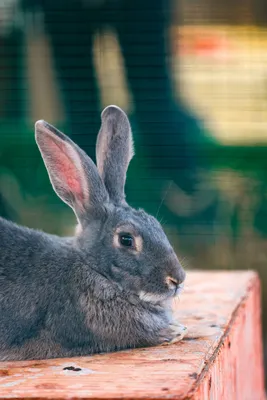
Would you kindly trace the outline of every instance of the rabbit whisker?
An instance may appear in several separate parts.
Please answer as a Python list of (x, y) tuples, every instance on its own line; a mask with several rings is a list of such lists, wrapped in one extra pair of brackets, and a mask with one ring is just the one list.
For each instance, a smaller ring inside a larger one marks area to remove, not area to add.
[(164, 195), (165, 196), (163, 196), (158, 209), (156, 214), (156, 218), (157, 218), (160, 210), (167, 195), (173, 183), (173, 181), (170, 181), (169, 185)]

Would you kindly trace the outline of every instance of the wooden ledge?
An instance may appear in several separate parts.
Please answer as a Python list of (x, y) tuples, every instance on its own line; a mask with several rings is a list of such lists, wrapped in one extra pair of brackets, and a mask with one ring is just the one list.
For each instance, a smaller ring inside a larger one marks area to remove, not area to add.
[(173, 345), (127, 351), (81, 358), (23, 362), (0, 362), (0, 399), (125, 399), (129, 400), (170, 399), (178, 399), (263, 400), (264, 396), (260, 311), (260, 284), (257, 275), (252, 272), (234, 272), (189, 272), (185, 290), (175, 307), (177, 315), (182, 323), (188, 326), (189, 332), (184, 341)]

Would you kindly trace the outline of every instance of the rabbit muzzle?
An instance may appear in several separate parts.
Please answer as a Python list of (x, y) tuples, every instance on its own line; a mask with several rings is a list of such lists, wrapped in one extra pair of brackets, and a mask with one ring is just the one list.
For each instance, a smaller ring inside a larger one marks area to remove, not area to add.
[(165, 266), (166, 270), (166, 276), (165, 281), (169, 289), (172, 290), (178, 291), (183, 285), (186, 276), (185, 272), (180, 263), (176, 255), (174, 254), (168, 261)]

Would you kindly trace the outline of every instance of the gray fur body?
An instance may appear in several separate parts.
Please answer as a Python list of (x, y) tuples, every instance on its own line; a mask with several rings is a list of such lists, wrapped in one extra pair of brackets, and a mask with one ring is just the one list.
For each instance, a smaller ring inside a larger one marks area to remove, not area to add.
[[(0, 360), (13, 360), (36, 359), (85, 355), (135, 347), (156, 345), (173, 339), (178, 335), (170, 308), (170, 300), (175, 294), (185, 275), (174, 252), (158, 222), (141, 210), (134, 210), (125, 203), (124, 188), (127, 168), (133, 152), (131, 134), (125, 114), (117, 107), (109, 107), (102, 113), (102, 126), (97, 143), (99, 173), (90, 159), (69, 139), (47, 123), (39, 122), (36, 126), (36, 139), (47, 167), (52, 185), (60, 197), (74, 209), (80, 226), (79, 233), (72, 238), (62, 238), (19, 226), (0, 217)], [(119, 243), (121, 230), (131, 233), (135, 247), (125, 248)], [(113, 130), (106, 127), (111, 116), (114, 121), (120, 120), (120, 131), (112, 121)], [(171, 276), (177, 283), (177, 287), (170, 286), (165, 279)], [(117, 133), (124, 143), (118, 142), (112, 151)], [(109, 140), (103, 135), (103, 126), (106, 135), (111, 134)], [(73, 166), (68, 166), (73, 157)], [(115, 169), (118, 173), (116, 184)]]

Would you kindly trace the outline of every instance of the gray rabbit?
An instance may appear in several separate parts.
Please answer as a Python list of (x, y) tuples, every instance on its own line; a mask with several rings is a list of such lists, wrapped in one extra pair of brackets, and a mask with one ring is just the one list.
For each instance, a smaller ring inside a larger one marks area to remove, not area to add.
[(0, 360), (16, 360), (79, 356), (144, 346), (151, 346), (181, 340), (187, 330), (172, 318), (171, 300), (179, 292), (186, 275), (158, 221), (141, 210), (134, 210), (126, 203), (124, 189), (127, 169), (134, 152), (130, 124), (124, 112), (116, 106), (108, 106), (102, 113), (102, 123), (96, 144), (97, 165), (74, 143), (69, 138), (45, 121), (36, 121), (35, 130), (36, 141), (41, 153), (54, 189), (60, 198), (72, 208), (78, 220), (78, 228), (73, 238), (63, 238), (19, 226), (0, 218)]

